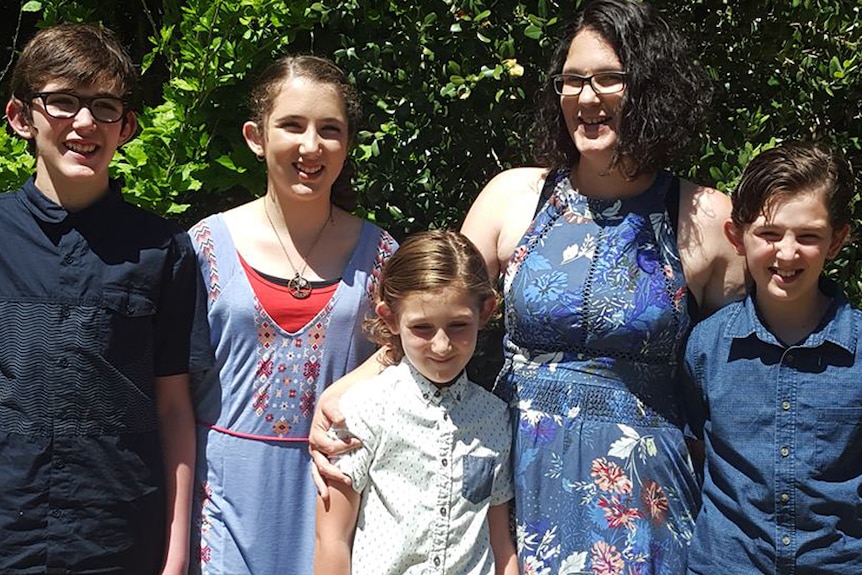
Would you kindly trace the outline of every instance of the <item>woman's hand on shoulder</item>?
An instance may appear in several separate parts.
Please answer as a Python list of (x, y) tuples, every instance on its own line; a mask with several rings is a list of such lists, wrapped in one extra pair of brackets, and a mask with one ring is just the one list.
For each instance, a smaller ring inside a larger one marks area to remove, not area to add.
[(717, 190), (682, 180), (681, 184), (679, 228), (679, 239), (680, 253), (688, 287), (697, 300), (703, 316), (709, 315), (727, 303), (745, 297), (745, 271), (744, 258), (737, 253), (724, 234), (725, 224), (731, 216), (732, 202), (728, 196)]
[(483, 188), (470, 208), (463, 224), (461, 230), (477, 247), (484, 257), (491, 277), (496, 279), (504, 268), (518, 243), (532, 221), (547, 169), (536, 167), (522, 167), (503, 171), (497, 175)]
[(346, 423), (339, 407), (341, 396), (357, 382), (374, 377), (384, 368), (383, 356), (386, 348), (381, 348), (362, 364), (326, 388), (316, 404), (309, 434), (309, 452), (312, 458), (311, 473), (322, 501), (328, 501), (329, 495), (327, 483), (331, 481), (350, 486), (350, 479), (329, 461), (329, 457), (339, 455), (358, 448), (361, 444), (358, 439), (351, 437), (339, 437), (329, 431), (334, 426), (341, 427)]

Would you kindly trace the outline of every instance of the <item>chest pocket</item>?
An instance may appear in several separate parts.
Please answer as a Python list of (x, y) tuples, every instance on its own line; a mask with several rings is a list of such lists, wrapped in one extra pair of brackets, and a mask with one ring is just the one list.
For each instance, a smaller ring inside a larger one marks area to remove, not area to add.
[(825, 408), (816, 410), (816, 447), (815, 458), (816, 472), (825, 479), (836, 480), (848, 479), (859, 475), (862, 470), (862, 408)]
[(462, 493), (465, 498), (472, 503), (477, 504), (481, 503), (491, 495), (493, 482), (495, 458), (488, 456), (484, 456), (466, 455), (463, 461), (463, 469), (464, 477), (462, 489)]
[(145, 360), (152, 360), (154, 328), (155, 304), (151, 296), (142, 292), (120, 289), (106, 289), (103, 296), (103, 306), (106, 324), (104, 332), (106, 356), (114, 365), (122, 365)]

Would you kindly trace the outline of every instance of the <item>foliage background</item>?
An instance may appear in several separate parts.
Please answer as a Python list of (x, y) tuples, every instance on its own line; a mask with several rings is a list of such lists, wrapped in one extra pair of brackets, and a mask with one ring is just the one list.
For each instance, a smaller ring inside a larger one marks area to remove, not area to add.
[[(428, 227), (458, 227), (472, 199), (491, 176), (504, 168), (530, 162), (529, 130), (534, 96), (565, 23), (571, 21), (583, 0), (323, 0), (21, 0), (17, 18), (7, 19), (0, 83), (5, 86), (14, 54), (36, 28), (62, 21), (99, 21), (119, 32), (144, 73), (139, 136), (120, 150), (113, 167), (137, 202), (190, 224), (205, 215), (246, 200), (264, 191), (264, 174), (239, 135), (245, 116), (243, 98), (254, 76), (279, 54), (309, 52), (335, 59), (358, 86), (364, 98), (366, 121), (353, 157), (358, 167), (359, 212), (399, 236)], [(732, 192), (746, 162), (755, 154), (785, 139), (814, 139), (843, 149), (856, 168), (858, 190), (862, 181), (862, 0), (654, 0), (653, 4), (683, 30), (695, 54), (713, 79), (714, 105), (705, 132), (690, 157), (671, 169), (698, 182)], [(862, 303), (862, 252), (857, 231), (862, 231), (862, 201), (855, 207), (856, 240), (841, 253), (830, 269), (858, 305)], [(23, 143), (0, 130), (0, 187), (10, 190), (26, 178), (33, 166)]]

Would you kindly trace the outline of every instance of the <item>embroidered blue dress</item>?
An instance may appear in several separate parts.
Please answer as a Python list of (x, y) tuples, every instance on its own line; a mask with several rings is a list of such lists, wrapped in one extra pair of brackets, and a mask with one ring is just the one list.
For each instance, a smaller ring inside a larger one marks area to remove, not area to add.
[(375, 348), (362, 331), (362, 319), (372, 312), (372, 296), (381, 267), (398, 246), (387, 232), (366, 221), (336, 290), (329, 302), (307, 325), (295, 332), (284, 331), (268, 314), (257, 299), (240, 262), (233, 240), (221, 214), (200, 221), (190, 232), (197, 257), (204, 291), (192, 343), (192, 373), (206, 368), (205, 377), (193, 388), (198, 423), (196, 484), (191, 541), (193, 557), (190, 573), (208, 575), (305, 575), (311, 572), (314, 543), (316, 491), (311, 477), (307, 437), (316, 400), (325, 387), (369, 357)]
[(550, 174), (555, 190), (514, 253), (506, 273), (506, 360), (496, 387), (511, 401), (515, 439), (514, 462), (519, 559), (522, 574), (673, 575), (685, 573), (687, 548), (699, 502), (697, 486), (684, 439), (677, 376), (678, 356), (690, 322), (686, 309), (686, 290), (674, 232), (665, 208), (665, 195), (675, 177), (660, 172), (651, 188), (635, 197), (611, 201), (592, 200), (573, 191), (566, 170)]

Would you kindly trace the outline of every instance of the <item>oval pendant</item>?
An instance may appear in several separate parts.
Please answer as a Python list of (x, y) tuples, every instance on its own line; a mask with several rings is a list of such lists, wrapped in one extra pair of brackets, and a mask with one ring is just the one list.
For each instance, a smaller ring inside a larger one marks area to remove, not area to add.
[(292, 279), (288, 281), (287, 287), (290, 295), (296, 299), (305, 299), (309, 297), (312, 291), (312, 288), (309, 281), (297, 273)]

